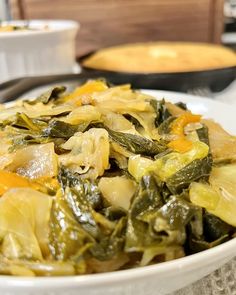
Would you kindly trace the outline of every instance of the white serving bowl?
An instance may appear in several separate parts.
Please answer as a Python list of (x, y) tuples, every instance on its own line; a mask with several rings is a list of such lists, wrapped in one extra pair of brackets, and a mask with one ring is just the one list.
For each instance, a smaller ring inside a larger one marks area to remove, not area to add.
[[(24, 278), (8, 276), (0, 276), (0, 294), (3, 295), (97, 295), (163, 295), (181, 288), (200, 279), (220, 267), (231, 259), (236, 255), (236, 238), (231, 240), (213, 248), (205, 251), (182, 258), (171, 261), (149, 266), (114, 272), (99, 274), (64, 277), (52, 277)], [(187, 104), (188, 108), (197, 113), (209, 118), (213, 118), (221, 124), (230, 132), (236, 134), (236, 126), (235, 107), (208, 99), (193, 96), (179, 93), (160, 91), (152, 91), (145, 90), (144, 92), (160, 99), (164, 97), (168, 101), (176, 102), (181, 101)]]
[[(52, 74), (71, 73), (75, 65), (75, 39), (79, 24), (76, 22), (68, 20), (33, 20), (29, 22), (30, 28), (34, 28), (36, 30), (20, 30), (8, 32), (0, 32), (0, 82), (5, 81), (16, 77), (42, 75)], [(19, 20), (19, 21), (2, 22), (5, 24), (20, 26), (24, 25), (27, 22)], [(44, 29), (46, 25), (49, 29)]]

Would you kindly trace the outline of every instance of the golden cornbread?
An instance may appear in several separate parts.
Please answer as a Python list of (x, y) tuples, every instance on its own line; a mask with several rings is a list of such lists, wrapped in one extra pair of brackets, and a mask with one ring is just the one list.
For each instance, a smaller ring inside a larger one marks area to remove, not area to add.
[(203, 70), (216, 69), (234, 66), (236, 65), (236, 54), (231, 50), (225, 47), (219, 45), (203, 43), (171, 42), (151, 42), (149, 43), (142, 43), (128, 44), (102, 49), (93, 54), (84, 60), (82, 64), (88, 68), (111, 71), (137, 73), (156, 73), (179, 72), (199, 71)]

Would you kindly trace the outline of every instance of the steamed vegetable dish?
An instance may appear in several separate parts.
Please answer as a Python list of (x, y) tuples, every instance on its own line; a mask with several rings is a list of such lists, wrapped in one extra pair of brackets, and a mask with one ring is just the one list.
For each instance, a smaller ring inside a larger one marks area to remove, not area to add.
[(183, 103), (172, 104), (131, 89), (129, 85), (110, 87), (102, 80), (90, 81), (70, 92), (60, 86), (49, 90), (33, 100), (18, 101), (11, 105), (1, 106), (0, 119), (0, 273), (8, 275), (37, 276), (71, 275), (103, 272), (138, 267), (170, 260), (211, 248), (234, 237), (236, 224), (236, 138), (230, 135), (218, 124), (190, 112)]

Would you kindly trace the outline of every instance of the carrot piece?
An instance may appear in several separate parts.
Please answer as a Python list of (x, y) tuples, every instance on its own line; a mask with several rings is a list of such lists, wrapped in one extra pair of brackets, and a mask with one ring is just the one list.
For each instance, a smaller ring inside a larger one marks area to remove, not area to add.
[[(96, 81), (89, 81), (87, 82), (81, 86), (76, 88), (73, 92), (69, 94), (65, 97), (62, 99), (65, 101), (75, 101), (77, 106), (80, 106), (82, 103), (82, 99), (81, 101), (80, 96), (84, 96), (86, 95), (90, 96), (92, 93), (97, 92), (105, 91), (108, 87), (104, 82), (98, 80)], [(92, 97), (90, 97), (90, 98), (92, 102)]]
[(172, 141), (168, 144), (168, 148), (169, 147), (174, 150), (181, 153), (184, 153), (190, 150), (191, 150), (192, 146), (192, 142), (188, 140), (184, 139), (186, 138), (180, 138), (182, 139), (177, 139)]
[(178, 152), (183, 153), (188, 151), (192, 149), (192, 145), (191, 141), (190, 141), (185, 138), (184, 129), (185, 126), (190, 123), (195, 123), (200, 121), (201, 117), (201, 115), (196, 115), (189, 113), (184, 113), (184, 114), (175, 119), (171, 125), (171, 134), (176, 135), (177, 138), (171, 141), (168, 145), (169, 147)]
[(177, 135), (184, 136), (184, 128), (187, 124), (191, 123), (195, 123), (200, 121), (201, 117), (200, 115), (194, 115), (190, 113), (186, 113), (180, 116), (176, 119), (174, 121), (171, 125), (171, 133)]
[(18, 187), (34, 187), (34, 183), (31, 182), (26, 178), (16, 174), (16, 173), (0, 170), (0, 195), (4, 194), (5, 192), (11, 188)]

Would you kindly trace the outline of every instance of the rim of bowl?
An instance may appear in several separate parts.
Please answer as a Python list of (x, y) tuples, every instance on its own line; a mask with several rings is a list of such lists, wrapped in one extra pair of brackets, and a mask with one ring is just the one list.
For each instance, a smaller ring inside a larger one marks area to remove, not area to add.
[[(72, 288), (75, 287), (92, 287), (130, 281), (139, 279), (143, 279), (152, 275), (165, 274), (178, 272), (181, 269), (186, 269), (195, 264), (201, 265), (202, 262), (211, 261), (216, 262), (223, 252), (231, 253), (236, 252), (236, 238), (233, 239), (215, 247), (201, 252), (170, 261), (131, 269), (109, 272), (105, 273), (91, 274), (68, 276), (46, 277), (27, 277), (5, 276), (0, 276), (0, 283), (4, 283), (4, 288), (8, 287), (9, 288), (28, 288), (32, 287), (35, 289), (45, 288), (54, 289), (58, 289), (64, 287)], [(232, 257), (235, 255), (227, 255)]]
[[(80, 29), (80, 23), (76, 21), (70, 20), (61, 20), (45, 19), (41, 20), (35, 19), (31, 19), (33, 20), (19, 20), (5, 21), (1, 22), (4, 24), (15, 25), (24, 25), (28, 22), (32, 24), (34, 28), (40, 28), (37, 30), (28, 30), (16, 31), (4, 32), (0, 32), (0, 39), (17, 38), (19, 38), (23, 36), (26, 37), (30, 37), (38, 35), (48, 35), (63, 32), (65, 31), (76, 30)], [(48, 25), (49, 29), (46, 30), (42, 27), (45, 26)]]

